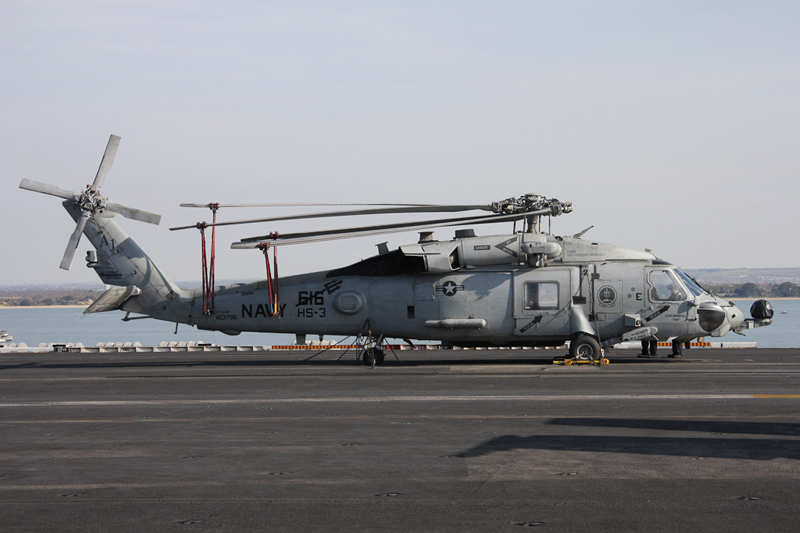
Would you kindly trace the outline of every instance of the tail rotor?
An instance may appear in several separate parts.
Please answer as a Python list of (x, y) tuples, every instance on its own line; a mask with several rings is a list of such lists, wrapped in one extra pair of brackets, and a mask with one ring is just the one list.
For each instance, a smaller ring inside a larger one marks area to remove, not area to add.
[(22, 178), (19, 188), (62, 198), (81, 209), (81, 214), (77, 221), (76, 226), (70, 237), (60, 264), (60, 269), (69, 270), (72, 263), (83, 232), (89, 220), (107, 210), (127, 218), (153, 224), (159, 224), (161, 216), (156, 214), (112, 202), (106, 197), (100, 194), (99, 190), (104, 182), (105, 178), (113, 163), (120, 141), (120, 136), (111, 135), (93, 183), (80, 193), (71, 192), (52, 185)]

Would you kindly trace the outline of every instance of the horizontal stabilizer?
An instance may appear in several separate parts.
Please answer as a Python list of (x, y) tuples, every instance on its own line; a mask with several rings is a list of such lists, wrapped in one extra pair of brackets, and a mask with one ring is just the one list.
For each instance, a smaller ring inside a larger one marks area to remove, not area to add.
[(123, 304), (130, 298), (139, 295), (142, 291), (137, 287), (132, 285), (124, 287), (114, 287), (106, 291), (85, 310), (84, 314), (96, 313), (120, 309)]

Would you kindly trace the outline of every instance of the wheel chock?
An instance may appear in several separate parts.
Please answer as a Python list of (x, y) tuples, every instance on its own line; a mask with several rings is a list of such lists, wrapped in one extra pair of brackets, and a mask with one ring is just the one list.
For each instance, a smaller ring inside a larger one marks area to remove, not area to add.
[(565, 358), (562, 360), (554, 360), (552, 364), (569, 366), (570, 365), (585, 365), (587, 364), (597, 366), (604, 366), (610, 364), (610, 362), (607, 358), (603, 358), (597, 361), (591, 360), (580, 360)]

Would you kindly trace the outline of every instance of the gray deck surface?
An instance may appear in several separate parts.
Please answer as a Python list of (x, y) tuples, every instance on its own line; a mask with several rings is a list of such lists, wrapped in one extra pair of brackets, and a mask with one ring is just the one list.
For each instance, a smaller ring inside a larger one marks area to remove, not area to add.
[(606, 367), (552, 365), (556, 351), (401, 351), (373, 370), (330, 351), (304, 362), (313, 352), (269, 352), (258, 354), (5, 354), (0, 357), (0, 528), (4, 531), (520, 531), (532, 527), (542, 531), (800, 531), (800, 349), (717, 350), (690, 349), (682, 360), (636, 358), (634, 352), (615, 351)]

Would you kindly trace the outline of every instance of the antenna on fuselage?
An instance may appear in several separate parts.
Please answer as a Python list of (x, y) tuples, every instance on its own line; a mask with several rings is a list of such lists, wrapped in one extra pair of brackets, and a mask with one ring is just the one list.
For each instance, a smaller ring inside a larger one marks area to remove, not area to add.
[(594, 227), (593, 225), (577, 233), (572, 236), (573, 238), (578, 239), (582, 238), (582, 236)]

